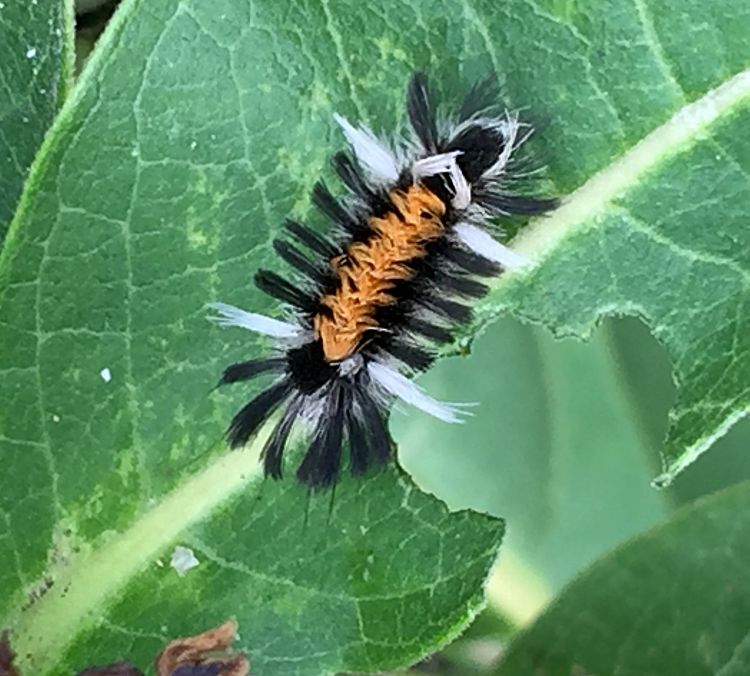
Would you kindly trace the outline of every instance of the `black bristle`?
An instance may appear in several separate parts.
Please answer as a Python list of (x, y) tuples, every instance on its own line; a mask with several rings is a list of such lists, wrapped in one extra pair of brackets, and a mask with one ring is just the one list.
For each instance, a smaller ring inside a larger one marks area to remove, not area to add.
[(234, 416), (226, 433), (227, 440), (231, 448), (242, 447), (272, 413), (291, 392), (291, 382), (286, 378), (281, 380), (262, 392), (247, 404)]
[(494, 192), (490, 190), (478, 190), (475, 195), (476, 203), (496, 214), (537, 215), (554, 209), (559, 206), (559, 200), (555, 198), (542, 198), (525, 195), (514, 195)]
[(434, 276), (434, 281), (440, 288), (452, 293), (470, 298), (481, 298), (488, 292), (489, 287), (483, 283), (465, 275), (461, 274), (452, 274), (440, 271)]
[(298, 481), (313, 490), (327, 488), (336, 482), (340, 469), (341, 462), (344, 418), (346, 408), (351, 405), (351, 401), (344, 401), (344, 388), (339, 384), (335, 384), (328, 395), (325, 404), (326, 409), (321, 415), (315, 428), (312, 441), (296, 474)]
[(414, 333), (437, 343), (444, 343), (451, 342), (453, 338), (449, 330), (443, 327), (417, 317), (410, 317), (406, 323), (405, 327)]
[(337, 366), (328, 363), (325, 358), (321, 341), (315, 340), (293, 348), (289, 349), (286, 354), (287, 371), (295, 387), (304, 394), (314, 394), (336, 377), (338, 370)]
[(355, 235), (359, 233), (365, 225), (351, 213), (335, 198), (322, 181), (318, 181), (314, 186), (312, 196), (312, 200), (314, 205), (337, 225), (351, 235)]
[(438, 136), (435, 114), (431, 104), (426, 76), (419, 72), (414, 74), (409, 84), (407, 92), (407, 110), (411, 124), (425, 151), (431, 154), (437, 152)]
[(316, 299), (293, 285), (274, 272), (265, 270), (259, 270), (256, 274), (254, 279), (257, 287), (263, 292), (304, 312), (313, 313), (316, 307)]
[(437, 293), (433, 293), (422, 298), (418, 299), (423, 306), (435, 313), (457, 323), (461, 324), (468, 323), (471, 318), (471, 309), (465, 305), (441, 296)]
[(282, 370), (286, 363), (284, 357), (271, 357), (273, 358), (256, 359), (238, 363), (231, 365), (225, 369), (219, 381), (218, 386), (251, 379), (260, 374), (267, 372), (277, 372)]
[(373, 353), (376, 353), (379, 346), (390, 340), (392, 336), (398, 334), (415, 312), (411, 299), (414, 294), (414, 285), (404, 283), (395, 287), (391, 291), (395, 302), (378, 308), (373, 315), (375, 324), (379, 327), (388, 327), (388, 331), (371, 330), (367, 332), (362, 340), (372, 347)]
[(309, 261), (297, 248), (285, 241), (277, 238), (273, 243), (274, 248), (280, 257), (310, 280), (318, 284), (322, 281), (322, 270)]
[(473, 252), (462, 249), (456, 246), (445, 247), (445, 249), (442, 253), (444, 257), (467, 272), (475, 275), (484, 277), (495, 276), (502, 272), (502, 268), (498, 264), (483, 257)]
[(290, 433), (295, 423), (300, 412), (300, 403), (294, 400), (286, 409), (281, 418), (275, 427), (273, 432), (267, 441), (262, 452), (261, 457), (264, 463), (264, 472), (266, 476), (270, 476), (275, 479), (282, 479), (282, 462), (284, 449)]
[(298, 241), (306, 246), (326, 259), (330, 259), (339, 254), (339, 250), (332, 242), (311, 230), (298, 222), (288, 219), (285, 223), (285, 227)]
[(332, 162), (334, 170), (353, 194), (369, 207), (373, 214), (380, 215), (387, 211), (391, 205), (387, 195), (380, 189), (371, 187), (362, 175), (356, 163), (344, 152), (340, 151), (334, 155)]
[(368, 469), (370, 457), (370, 448), (366, 433), (358, 417), (357, 410), (352, 406), (348, 409), (345, 422), (346, 426), (348, 439), (350, 459), (350, 470), (353, 475), (361, 475)]
[(435, 360), (435, 355), (429, 351), (419, 346), (412, 344), (404, 339), (392, 339), (381, 343), (381, 347), (392, 356), (411, 368), (417, 371), (424, 371), (430, 367)]
[(371, 458), (376, 464), (386, 463), (390, 456), (390, 438), (381, 412), (370, 394), (363, 388), (359, 388), (354, 391), (354, 396), (362, 416), (362, 421), (368, 436)]
[(499, 106), (499, 88), (496, 76), (493, 74), (475, 83), (467, 93), (465, 97), (458, 116), (459, 121), (464, 121), (480, 113)]
[(505, 139), (500, 129), (494, 125), (487, 125), (477, 122), (466, 126), (451, 138), (445, 147), (445, 152), (460, 151), (461, 153), (456, 160), (459, 167), (469, 183), (474, 183), (480, 180), (483, 174), (498, 161), (505, 147)]

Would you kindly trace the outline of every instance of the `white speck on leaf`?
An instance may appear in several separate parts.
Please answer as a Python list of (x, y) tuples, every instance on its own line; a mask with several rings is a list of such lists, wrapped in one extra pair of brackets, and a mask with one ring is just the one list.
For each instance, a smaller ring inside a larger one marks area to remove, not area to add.
[(36, 57), (37, 53), (37, 49), (34, 47), (29, 47), (26, 52), (26, 56), (28, 59), (32, 59)]
[(190, 144), (190, 149), (194, 151), (197, 146), (197, 142), (196, 141), (192, 141)]
[(53, 414), (52, 417), (53, 422), (57, 423), (60, 422), (60, 416), (56, 414)]
[(111, 372), (109, 368), (105, 368), (100, 371), (100, 376), (105, 383), (111, 382), (112, 376)]
[(170, 562), (171, 567), (176, 571), (179, 576), (183, 576), (191, 569), (199, 565), (199, 561), (195, 556), (193, 550), (187, 547), (177, 545), (172, 554)]

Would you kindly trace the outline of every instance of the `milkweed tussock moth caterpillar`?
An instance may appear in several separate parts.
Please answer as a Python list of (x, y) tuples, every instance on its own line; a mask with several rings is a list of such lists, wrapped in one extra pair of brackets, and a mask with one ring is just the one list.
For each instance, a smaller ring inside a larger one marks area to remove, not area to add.
[(449, 423), (461, 421), (461, 407), (433, 399), (409, 378), (434, 361), (433, 345), (450, 341), (452, 329), (471, 320), (470, 302), (483, 296), (489, 288), (482, 280), (524, 263), (524, 258), (491, 237), (491, 219), (514, 214), (540, 214), (556, 207), (556, 199), (512, 192), (522, 174), (515, 153), (532, 132), (514, 113), (496, 110), (492, 81), (485, 81), (472, 87), (458, 113), (449, 120), (437, 119), (424, 74), (415, 73), (408, 86), (406, 103), (413, 136), (407, 143), (391, 144), (376, 137), (370, 129), (334, 115), (353, 153), (338, 152), (331, 163), (350, 194), (342, 201), (334, 197), (322, 182), (316, 183), (311, 200), (336, 226), (331, 236), (323, 236), (294, 220), (285, 222), (286, 238), (274, 240), (278, 255), (300, 273), (300, 284), (292, 283), (273, 271), (261, 270), (255, 275), (255, 285), (291, 310), (292, 321), (282, 321), (220, 303), (212, 304), (218, 325), (239, 327), (277, 339), (277, 352), (270, 356), (234, 364), (224, 370), (219, 386), (248, 380), (267, 373), (276, 378), (234, 416), (226, 433), (231, 448), (242, 446), (278, 408), (282, 412), (262, 451), (265, 474), (281, 478), (283, 454), (294, 428), (304, 429), (309, 445), (296, 474), (300, 483), (316, 490), (336, 483), (347, 447), (350, 473), (357, 475), (389, 459), (391, 446), (385, 418), (397, 399)]

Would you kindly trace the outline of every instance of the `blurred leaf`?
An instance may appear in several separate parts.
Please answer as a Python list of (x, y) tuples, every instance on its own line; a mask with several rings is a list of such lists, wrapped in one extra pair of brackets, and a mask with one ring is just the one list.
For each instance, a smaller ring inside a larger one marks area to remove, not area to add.
[(494, 671), (506, 646), (506, 643), (515, 632), (515, 627), (492, 610), (488, 608), (479, 615), (464, 634), (442, 650), (439, 654), (443, 663), (437, 673), (443, 676), (453, 675), (460, 676), (483, 676)]
[[(254, 390), (208, 395), (222, 366), (266, 348), (258, 338), (220, 332), (203, 320), (205, 302), (219, 299), (267, 312), (273, 305), (247, 283), (258, 264), (277, 265), (269, 240), (287, 214), (305, 215), (309, 190), (342, 140), (330, 122), (334, 110), (390, 130), (403, 118), (403, 87), (413, 67), (426, 67), (450, 100), (491, 66), (506, 76), (511, 104), (530, 108), (547, 127), (535, 146), (548, 157), (553, 179), (566, 192), (599, 175), (520, 243), (547, 262), (525, 275), (509, 276), (487, 309), (508, 307), (538, 318), (570, 328), (586, 327), (602, 311), (633, 311), (636, 295), (619, 275), (617, 303), (594, 235), (611, 236), (608, 200), (612, 187), (645, 197), (644, 170), (664, 171), (665, 153), (683, 150), (699, 130), (693, 127), (634, 152), (642, 163), (623, 172), (619, 157), (679, 110), (746, 67), (744, 2), (689, 3), (658, 10), (652, 20), (616, 3), (553, 4), (544, 10), (525, 2), (476, 1), (457, 14), (454, 2), (366, 4), (171, 0), (129, 0), (117, 13), (53, 129), (0, 259), (0, 382), (3, 477), (0, 526), (3, 622), (12, 627), (24, 664), (35, 673), (68, 673), (74, 664), (106, 663), (119, 654), (147, 656), (166, 635), (185, 634), (234, 613), (243, 627), (241, 641), (259, 674), (373, 670), (411, 661), (453, 637), (482, 603), (482, 583), (498, 547), (502, 524), (483, 515), (448, 514), (436, 500), (420, 494), (394, 469), (364, 481), (344, 481), (328, 518), (327, 497), (314, 498), (305, 529), (305, 493), (289, 482), (260, 488), (253, 452), (227, 454), (217, 441), (232, 410)], [(719, 341), (702, 351), (716, 362), (697, 364), (691, 351), (737, 303), (736, 266), (727, 268), (725, 289), (736, 296), (723, 304), (701, 298), (703, 314), (668, 336), (669, 323), (697, 310), (695, 288), (674, 286), (685, 261), (670, 248), (643, 244), (634, 263), (612, 242), (611, 258), (632, 264), (649, 301), (672, 302), (672, 315), (648, 315), (672, 351), (689, 397), (697, 397), (696, 382), (728, 364)], [(726, 236), (743, 252), (744, 196), (735, 165), (715, 151), (689, 167), (705, 169), (687, 191), (704, 210), (706, 191), (713, 190), (725, 208), (681, 214), (691, 244)], [(709, 129), (719, 143), (733, 130), (733, 162), (742, 163), (745, 144), (733, 103), (744, 95), (743, 81), (733, 80), (727, 98), (709, 99), (720, 121)], [(682, 205), (670, 190), (684, 190), (678, 178), (651, 180), (652, 201), (670, 225)], [(200, 564), (183, 578), (163, 564), (177, 543), (191, 548)], [(702, 436), (739, 410), (737, 403), (696, 416), (692, 430)], [(707, 397), (725, 399), (742, 380), (740, 361)], [(719, 274), (699, 256), (705, 294), (717, 293)], [(611, 452), (590, 459), (604, 472), (621, 471)], [(592, 514), (587, 526), (613, 540), (608, 521)], [(646, 464), (634, 456), (623, 483), (631, 486)], [(577, 532), (584, 556), (594, 554), (585, 532)], [(571, 572), (579, 557), (569, 555), (557, 576)], [(556, 503), (548, 498), (531, 517), (543, 517)], [(648, 524), (655, 496), (635, 521)], [(720, 66), (715, 64), (714, 32), (721, 34)], [(685, 40), (696, 25), (706, 31), (701, 40)], [(544, 554), (543, 537), (523, 545)], [(738, 360), (747, 335), (738, 331)], [(586, 490), (582, 478), (568, 484)]]
[(568, 676), (572, 674), (617, 674), (623, 676), (642, 676), (662, 674), (740, 676), (747, 674), (750, 658), (746, 629), (750, 618), (750, 579), (746, 573), (750, 547), (750, 484), (742, 483), (679, 511), (667, 523), (642, 536), (599, 561), (567, 588), (553, 606), (514, 643), (498, 674), (502, 676)]
[[(674, 386), (670, 379), (670, 366), (664, 350), (656, 342), (641, 323), (635, 320), (621, 320), (611, 324), (611, 344), (619, 362), (623, 385), (633, 406), (633, 414), (640, 422), (640, 427), (649, 446), (654, 449), (659, 448), (666, 432), (667, 414), (674, 400)], [(750, 480), (750, 419), (744, 419), (731, 429), (728, 434), (717, 441), (711, 452), (702, 456), (682, 473), (670, 488), (669, 493), (675, 503), (686, 503), (744, 480)]]
[[(669, 510), (668, 496), (650, 487), (657, 447), (644, 434), (641, 418), (634, 411), (614, 354), (611, 327), (599, 330), (589, 344), (570, 340), (556, 341), (545, 331), (505, 318), (491, 327), (476, 342), (469, 358), (444, 360), (420, 381), (431, 392), (450, 401), (478, 401), (472, 417), (459, 428), (403, 416), (395, 417), (394, 433), (401, 446), (401, 460), (420, 485), (444, 499), (453, 507), (467, 507), (505, 516), (510, 526), (500, 561), (501, 569), (511, 558), (540, 576), (551, 594), (587, 564), (617, 543), (658, 522)], [(525, 614), (520, 606), (545, 602), (544, 595), (536, 601), (518, 597), (506, 611)], [(506, 579), (507, 593), (522, 594), (524, 584), (520, 579)]]
[(30, 166), (43, 139), (67, 92), (73, 59), (73, 39), (72, 0), (38, 0), (27, 2), (8, 0), (0, 4), (0, 243), (1, 247)]
[[(667, 489), (655, 492), (649, 485), (667, 424), (666, 415), (675, 398), (667, 355), (640, 321), (632, 319), (606, 320), (589, 342), (557, 341), (541, 330), (504, 318), (491, 327), (475, 343), (469, 358), (444, 360), (419, 381), (430, 391), (449, 401), (478, 401), (472, 417), (458, 430), (403, 414), (394, 417), (394, 433), (401, 446), (401, 460), (420, 486), (447, 501), (452, 508), (474, 508), (506, 517), (510, 526), (495, 575), (490, 579), (490, 599), (521, 626), (537, 615), (565, 583), (614, 546), (662, 520), (676, 505), (750, 478), (750, 421), (743, 421), (717, 442), (715, 451), (700, 458)], [(473, 439), (470, 446), (461, 442), (463, 437)]]
[(94, 48), (97, 41), (105, 29), (117, 7), (119, 0), (109, 0), (85, 2), (77, 1), (76, 6), (75, 57), (75, 69), (76, 75), (80, 74)]
[(96, 11), (109, 4), (116, 2), (118, 0), (75, 0), (75, 7), (77, 14), (85, 14)]
[[(536, 617), (561, 587), (607, 550), (659, 521), (677, 504), (750, 478), (750, 421), (743, 421), (717, 442), (715, 451), (700, 458), (667, 489), (657, 492), (647, 486), (654, 470), (649, 460), (655, 458), (666, 429), (666, 415), (675, 397), (667, 355), (638, 320), (607, 320), (589, 343), (558, 342), (539, 331), (507, 319), (497, 323), (481, 336), (468, 359), (443, 361), (421, 380), (427, 389), (451, 401), (479, 400), (480, 404), (461, 432), (473, 442), (463, 446), (440, 425), (426, 425), (413, 417), (396, 416), (395, 435), (402, 443), (402, 459), (420, 486), (445, 499), (454, 508), (472, 507), (507, 516), (510, 526), (500, 559), (488, 588), (492, 609), (506, 613), (521, 627)], [(474, 626), (445, 653), (455, 666), (457, 655), (472, 655)], [(548, 427), (551, 419), (563, 419), (577, 441), (572, 446)], [(555, 506), (547, 519), (539, 508), (547, 495), (554, 496)], [(550, 402), (566, 402), (563, 416)], [(612, 437), (604, 445), (596, 428)], [(593, 521), (606, 527), (584, 528)], [(570, 369), (553, 368), (570, 361)], [(568, 392), (579, 393), (568, 402)], [(496, 631), (496, 639), (509, 633)], [(608, 456), (602, 467), (601, 454)], [(421, 434), (423, 444), (414, 443)]]

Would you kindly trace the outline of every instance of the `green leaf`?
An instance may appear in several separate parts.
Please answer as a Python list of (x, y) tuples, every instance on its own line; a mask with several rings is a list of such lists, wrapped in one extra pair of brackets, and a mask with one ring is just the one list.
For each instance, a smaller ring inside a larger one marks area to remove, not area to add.
[[(258, 481), (257, 451), (227, 454), (219, 439), (232, 412), (253, 393), (249, 388), (210, 394), (222, 366), (269, 348), (244, 332), (222, 332), (205, 320), (205, 303), (220, 299), (268, 311), (271, 303), (248, 285), (251, 272), (261, 259), (274, 264), (269, 234), (303, 200), (329, 154), (330, 94), (343, 106), (349, 97), (347, 86), (320, 86), (307, 55), (293, 50), (285, 61), (265, 27), (285, 20), (268, 4), (265, 18), (251, 17), (248, 5), (227, 2), (222, 8), (173, 2), (153, 6), (134, 2), (119, 11), (47, 141), (31, 195), (14, 225), (0, 264), (2, 287), (0, 338), (1, 399), (0, 430), (5, 473), (0, 498), (1, 625), (13, 628), (13, 645), (26, 672), (57, 674), (125, 655), (143, 665), (169, 637), (194, 633), (234, 615), (257, 674), (376, 670), (411, 662), (453, 638), (483, 604), (483, 584), (497, 553), (504, 525), (499, 520), (473, 513), (449, 513), (440, 502), (417, 491), (394, 469), (366, 480), (346, 480), (338, 488), (329, 518), (328, 496), (313, 496), (306, 522), (306, 493), (291, 481), (271, 486)], [(168, 565), (176, 544), (190, 547), (201, 564), (182, 578)], [(316, 58), (331, 80), (337, 63), (335, 42), (325, 42)], [(292, 60), (301, 69), (295, 76), (287, 70)], [(317, 82), (315, 91), (304, 93), (308, 81)], [(106, 367), (111, 383), (99, 376)]]
[[(241, 644), (258, 674), (316, 674), (342, 671), (373, 671), (415, 661), (455, 637), (483, 605), (482, 583), (496, 556), (503, 527), (497, 520), (469, 512), (449, 513), (440, 502), (421, 493), (395, 471), (384, 472), (364, 483), (348, 480), (338, 486), (333, 503), (328, 496), (311, 497), (290, 482), (263, 486), (257, 475), (257, 455), (245, 452), (225, 456), (188, 480), (124, 530), (94, 549), (75, 554), (75, 540), (63, 532), (55, 552), (62, 561), (52, 572), (55, 585), (40, 602), (23, 612), (15, 628), (15, 649), (22, 656), (21, 664), (34, 673), (70, 673), (81, 667), (125, 656), (144, 665), (172, 637), (185, 634), (188, 628), (211, 626), (233, 615), (240, 625)], [(174, 544), (191, 549), (199, 564), (181, 578), (169, 564)]]
[(73, 0), (38, 0), (34, 2), (0, 2), (0, 246), (5, 236), (31, 164), (42, 141), (67, 92), (72, 69)]
[(494, 12), (490, 1), (473, 3), (467, 17), (476, 21), (494, 65), (507, 75), (509, 92), (545, 122), (546, 156), (557, 183), (565, 191), (576, 188), (561, 209), (524, 232), (514, 245), (540, 263), (526, 274), (507, 276), (485, 308), (489, 316), (503, 309), (547, 326), (558, 335), (586, 336), (603, 315), (635, 314), (644, 319), (671, 355), (678, 392), (663, 453), (664, 470), (657, 483), (665, 485), (748, 412), (750, 405), (750, 329), (746, 213), (749, 202), (750, 143), (742, 132), (750, 119), (750, 37), (737, 23), (748, 18), (748, 5), (738, 0), (626, 5), (610, 2), (515, 4)]
[(750, 294), (748, 290), (748, 239), (744, 211), (750, 200), (750, 144), (740, 132), (750, 121), (750, 71), (744, 71), (684, 108), (572, 194), (555, 214), (525, 231), (516, 241), (519, 250), (535, 257), (537, 266), (523, 274), (504, 277), (488, 307), (491, 314), (503, 309), (548, 326), (557, 335), (588, 336), (596, 322), (606, 315), (635, 314), (643, 318), (671, 356), (678, 391), (663, 452), (663, 472), (655, 483), (666, 485), (750, 410)]
[[(454, 635), (480, 603), (482, 583), (501, 536), (501, 524), (482, 515), (448, 514), (435, 500), (414, 492), (395, 470), (363, 482), (347, 480), (338, 491), (329, 524), (325, 498), (316, 498), (304, 530), (304, 495), (288, 483), (262, 487), (252, 454), (227, 454), (216, 442), (230, 415), (253, 390), (208, 394), (223, 365), (268, 349), (260, 339), (212, 328), (204, 319), (204, 304), (217, 299), (265, 312), (272, 307), (248, 282), (258, 264), (277, 266), (269, 241), (286, 214), (306, 215), (309, 190), (342, 140), (330, 122), (334, 110), (392, 131), (403, 119), (403, 87), (414, 66), (426, 68), (448, 99), (493, 66), (506, 76), (511, 103), (529, 109), (547, 126), (534, 147), (549, 158), (552, 177), (563, 192), (591, 181), (520, 242), (525, 251), (544, 253), (546, 263), (525, 275), (509, 276), (485, 311), (518, 307), (527, 281), (528, 315), (542, 320), (541, 300), (554, 296), (561, 328), (587, 326), (600, 311), (616, 309), (596, 273), (602, 262), (591, 241), (615, 193), (649, 185), (660, 197), (670, 182), (644, 180), (696, 134), (693, 126), (674, 136), (654, 131), (689, 100), (700, 99), (727, 80), (729, 97), (711, 98), (716, 130), (734, 131), (739, 163), (744, 141), (733, 103), (744, 95), (743, 80), (729, 80), (748, 63), (741, 2), (684, 3), (646, 21), (635, 10), (610, 3), (538, 6), (525, 2), (432, 3), (315, 3), (175, 0), (125, 0), (49, 136), (0, 260), (0, 394), (0, 438), (5, 473), (0, 493), (3, 590), (0, 610), (29, 672), (66, 674), (74, 667), (124, 654), (143, 662), (167, 636), (193, 633), (236, 614), (243, 644), (259, 674), (378, 669), (412, 660)], [(691, 240), (728, 232), (740, 252), (742, 190), (736, 190), (720, 225), (698, 229), (688, 220)], [(714, 299), (699, 322), (693, 298), (681, 291), (668, 321), (688, 312), (695, 332), (719, 325)], [(181, 579), (164, 563), (179, 542), (192, 548), (201, 564)], [(691, 191), (732, 189), (732, 176), (716, 186), (709, 174)], [(677, 372), (701, 379), (697, 363), (681, 361)], [(633, 151), (636, 141), (653, 132), (658, 143)], [(717, 391), (723, 394), (743, 368), (740, 362)], [(665, 53), (685, 94), (664, 72)], [(724, 358), (719, 345), (702, 351), (718, 363)], [(659, 203), (675, 219), (681, 201)], [(718, 415), (698, 421), (709, 436)], [(736, 165), (723, 160), (717, 168), (730, 173)], [(113, 375), (107, 384), (98, 375), (106, 367)], [(668, 272), (671, 258), (655, 249)], [(688, 397), (695, 382), (682, 376)], [(701, 60), (689, 50), (701, 45)]]
[(750, 612), (750, 579), (746, 574), (750, 537), (750, 484), (742, 483), (683, 509), (663, 525), (627, 544), (591, 567), (563, 593), (555, 603), (530, 629), (515, 640), (498, 674), (502, 676), (567, 676), (571, 674), (618, 674), (625, 676), (667, 674), (740, 676), (747, 673), (750, 662), (747, 629)]

